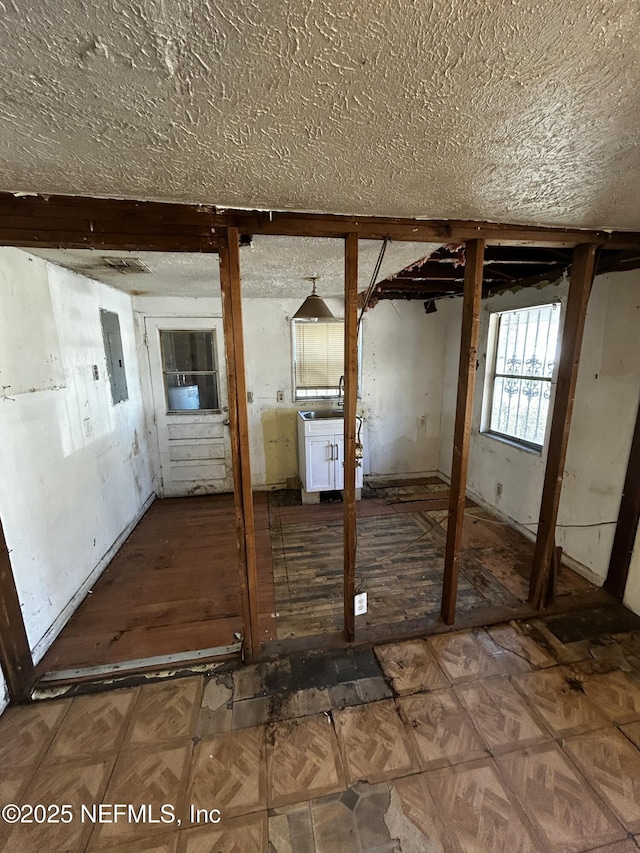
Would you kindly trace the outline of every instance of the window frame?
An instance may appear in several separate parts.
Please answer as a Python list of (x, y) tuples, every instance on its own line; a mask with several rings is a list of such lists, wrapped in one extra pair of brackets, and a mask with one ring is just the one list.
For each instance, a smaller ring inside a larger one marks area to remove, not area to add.
[[(303, 404), (307, 402), (334, 401), (345, 398), (336, 391), (336, 394), (322, 394), (298, 396), (298, 390), (296, 378), (297, 372), (296, 368), (297, 364), (296, 357), (296, 324), (340, 324), (343, 329), (343, 338), (344, 336), (344, 327), (345, 323), (344, 318), (338, 317), (331, 319), (308, 320), (294, 319), (291, 320), (291, 354), (292, 376), (292, 399), (295, 404)], [(361, 399), (362, 351), (362, 324), (360, 324), (358, 335), (358, 382), (357, 397)], [(344, 363), (343, 365), (343, 375), (344, 373)]]
[[(482, 400), (482, 419), (480, 433), (489, 437), (530, 453), (542, 455), (546, 443), (553, 406), (563, 328), (563, 304), (561, 300), (555, 299), (537, 304), (490, 312), (487, 342), (486, 369)], [(518, 379), (530, 379), (535, 377), (525, 374), (496, 373), (499, 346), (501, 319), (504, 315), (539, 310), (546, 307), (559, 311), (558, 326), (553, 367), (551, 376), (536, 376), (536, 380), (549, 383), (549, 401), (542, 443), (538, 444), (508, 433), (491, 428), (492, 415), (495, 392), (496, 378), (503, 377), (510, 377)]]

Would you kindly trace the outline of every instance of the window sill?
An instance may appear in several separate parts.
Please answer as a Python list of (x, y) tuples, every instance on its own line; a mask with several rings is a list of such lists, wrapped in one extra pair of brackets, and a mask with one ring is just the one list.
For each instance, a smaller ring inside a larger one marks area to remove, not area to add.
[(508, 436), (486, 430), (479, 433), (480, 435), (490, 438), (510, 446), (514, 448), (536, 456), (541, 457), (543, 448), (532, 444), (528, 444)]

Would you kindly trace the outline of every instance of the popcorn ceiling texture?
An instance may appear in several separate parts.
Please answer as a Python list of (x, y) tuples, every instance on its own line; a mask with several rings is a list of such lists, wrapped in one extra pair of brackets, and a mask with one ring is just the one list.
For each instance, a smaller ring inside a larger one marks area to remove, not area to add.
[(475, 219), (584, 227), (640, 228), (637, 188), (640, 177), (640, 4), (626, 0), (484, 0), (364, 0), (306, 0), (137, 0), (96, 3), (91, 0), (0, 0), (0, 189), (212, 203), (223, 206), (397, 216)]

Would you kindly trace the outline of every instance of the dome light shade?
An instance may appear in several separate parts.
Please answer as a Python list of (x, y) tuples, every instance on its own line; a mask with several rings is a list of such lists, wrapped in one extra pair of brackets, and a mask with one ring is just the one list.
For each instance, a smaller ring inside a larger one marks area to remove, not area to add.
[(334, 316), (328, 307), (316, 291), (316, 283), (317, 277), (311, 277), (310, 279), (313, 283), (312, 293), (305, 300), (293, 317), (293, 319), (304, 320), (334, 319)]

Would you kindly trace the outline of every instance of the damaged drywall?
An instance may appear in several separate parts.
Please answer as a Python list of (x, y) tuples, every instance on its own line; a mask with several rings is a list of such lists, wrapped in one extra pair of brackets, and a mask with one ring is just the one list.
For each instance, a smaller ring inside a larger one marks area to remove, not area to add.
[[(0, 510), (28, 639), (37, 661), (41, 657), (145, 507), (152, 493), (139, 383), (130, 297), (13, 248), (0, 248), (0, 277), (13, 285), (2, 291), (3, 312), (0, 316), (0, 339), (21, 340), (24, 346), (10, 353), (12, 360), (32, 344), (41, 355), (43, 364), (24, 362), (17, 373), (37, 390), (0, 401), (0, 468), (3, 474), (0, 490)], [(101, 307), (119, 314), (130, 399), (115, 406), (112, 402), (100, 321)], [(46, 347), (54, 356), (63, 382), (52, 387), (37, 387), (44, 368), (53, 361), (42, 350)]]
[[(558, 518), (556, 543), (564, 549), (565, 557), (576, 562), (575, 568), (596, 583), (602, 583), (607, 572), (638, 405), (640, 389), (640, 369), (634, 356), (640, 323), (639, 270), (596, 276), (588, 305)], [(556, 301), (566, 303), (568, 284), (566, 280), (558, 286), (523, 290), (483, 300), (472, 428), (467, 486), (470, 493), (517, 523), (533, 538), (537, 526), (546, 460), (547, 439), (542, 454), (527, 451), (480, 432), (487, 359), (487, 340), (489, 312), (506, 311)], [(449, 475), (451, 466), (462, 300), (441, 301), (438, 314), (447, 326), (447, 360), (444, 386), (440, 470)]]

